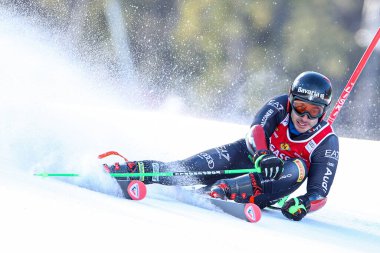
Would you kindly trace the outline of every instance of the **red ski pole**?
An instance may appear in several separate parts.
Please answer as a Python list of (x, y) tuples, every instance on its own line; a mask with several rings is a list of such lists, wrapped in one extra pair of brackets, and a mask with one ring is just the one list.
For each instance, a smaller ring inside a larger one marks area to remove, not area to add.
[(349, 95), (358, 78), (366, 64), (380, 38), (380, 27), (372, 40), (372, 41), (364, 53), (361, 59), (355, 69), (344, 89), (334, 107), (329, 116), (328, 121), (330, 125), (332, 125), (336, 118), (342, 107)]

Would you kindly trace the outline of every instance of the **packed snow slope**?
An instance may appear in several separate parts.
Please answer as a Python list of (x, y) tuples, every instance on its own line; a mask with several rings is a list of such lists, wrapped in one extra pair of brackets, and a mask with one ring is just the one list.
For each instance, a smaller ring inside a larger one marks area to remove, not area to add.
[[(0, 33), (0, 109), (0, 197), (1, 203), (0, 214), (0, 252), (166, 252), (275, 252), (284, 251), (321, 252), (380, 252), (380, 203), (377, 186), (380, 175), (377, 164), (380, 142), (341, 138), (339, 167), (326, 207), (308, 215), (300, 222), (293, 222), (284, 218), (280, 212), (272, 210), (264, 210), (261, 222), (254, 224), (242, 221), (220, 212), (182, 189), (157, 185), (148, 185), (148, 196), (142, 202), (124, 200), (115, 181), (102, 171), (101, 161), (96, 156), (105, 151), (116, 150), (133, 160), (144, 159), (154, 159), (166, 161), (185, 158), (203, 150), (231, 142), (243, 137), (249, 125), (238, 125), (182, 116), (161, 110), (150, 112), (131, 108), (130, 103), (139, 98), (133, 92), (120, 96), (121, 91), (108, 89), (107, 79), (88, 73), (56, 47), (46, 42), (51, 37), (32, 28), (23, 21), (1, 12)], [(44, 178), (33, 176), (34, 172), (67, 173), (79, 173), (79, 178)], [(304, 186), (298, 193), (304, 194)], [(107, 162), (117, 161), (111, 158)]]

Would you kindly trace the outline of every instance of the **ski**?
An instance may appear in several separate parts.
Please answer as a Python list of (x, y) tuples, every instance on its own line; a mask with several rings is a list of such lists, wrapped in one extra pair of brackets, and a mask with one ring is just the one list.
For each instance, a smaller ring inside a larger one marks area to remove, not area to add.
[(122, 191), (124, 196), (126, 199), (137, 200), (141, 200), (145, 198), (147, 192), (146, 185), (142, 182), (138, 180), (126, 180), (118, 179), (116, 180), (120, 187)]
[[(177, 199), (186, 203), (193, 205), (199, 206), (199, 203), (208, 203), (218, 209), (224, 213), (232, 216), (239, 219), (253, 223), (258, 222), (261, 218), (261, 209), (256, 204), (252, 203), (239, 203), (232, 200), (226, 200), (215, 198), (210, 197), (209, 192), (210, 188), (206, 186), (196, 189), (182, 189), (184, 188), (178, 190), (178, 195)], [(189, 201), (188, 202), (188, 198), (197, 200), (195, 202)], [(202, 205), (200, 206), (204, 208), (210, 210), (210, 206), (207, 207)]]
[(234, 217), (254, 223), (258, 222), (261, 218), (261, 211), (259, 207), (255, 204), (251, 203), (239, 203), (231, 201), (213, 198), (207, 198), (213, 205), (219, 208), (225, 213), (234, 216)]
[[(225, 213), (240, 219), (250, 222), (254, 223), (258, 222), (261, 218), (261, 212), (260, 208), (256, 205), (252, 203), (239, 203), (232, 201), (225, 200), (207, 197), (201, 196), (206, 199), (213, 205), (218, 208)], [(122, 190), (123, 194), (126, 199), (137, 200), (141, 200), (145, 198), (147, 191), (146, 186), (142, 181), (136, 180), (118, 179), (117, 182)]]

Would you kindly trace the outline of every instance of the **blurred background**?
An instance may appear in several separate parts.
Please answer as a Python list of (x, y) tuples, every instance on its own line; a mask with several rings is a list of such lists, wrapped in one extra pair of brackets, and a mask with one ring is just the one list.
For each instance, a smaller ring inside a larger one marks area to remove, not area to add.
[[(378, 28), (380, 23), (380, 0), (314, 0), (306, 1), (290, 0), (286, 1), (208, 0), (0, 0), (0, 8), (9, 13), (24, 17), (28, 22), (49, 32), (51, 38), (77, 61), (86, 65), (89, 70), (98, 73), (102, 70), (113, 90), (125, 97), (125, 104), (149, 109), (163, 108), (188, 115), (250, 125), (256, 111), (271, 97), (288, 92), (290, 85), (299, 73), (309, 70), (321, 72), (331, 79), (334, 89), (332, 108)], [(339, 136), (380, 140), (380, 88), (379, 84), (380, 58), (378, 46), (369, 60), (354, 89), (334, 124), (335, 130)]]

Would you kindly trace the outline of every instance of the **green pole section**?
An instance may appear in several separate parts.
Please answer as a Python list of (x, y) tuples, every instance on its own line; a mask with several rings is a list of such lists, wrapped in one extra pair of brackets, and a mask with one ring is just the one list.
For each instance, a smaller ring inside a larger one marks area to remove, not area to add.
[(243, 169), (229, 170), (225, 170), (225, 174), (236, 174), (253, 173), (260, 173), (261, 171), (261, 169), (259, 168), (252, 168), (250, 169)]
[(47, 177), (77, 177), (81, 176), (79, 174), (71, 173), (35, 173), (34, 176)]
[(174, 176), (173, 173), (174, 172), (160, 172), (156, 173), (109, 173), (110, 176), (115, 177), (133, 177), (150, 176), (169, 176), (167, 177)]

